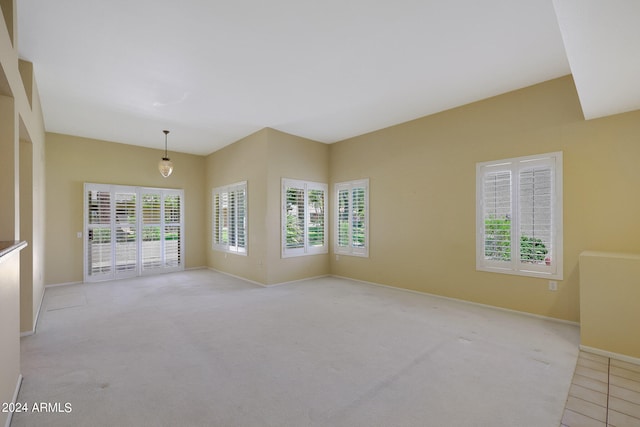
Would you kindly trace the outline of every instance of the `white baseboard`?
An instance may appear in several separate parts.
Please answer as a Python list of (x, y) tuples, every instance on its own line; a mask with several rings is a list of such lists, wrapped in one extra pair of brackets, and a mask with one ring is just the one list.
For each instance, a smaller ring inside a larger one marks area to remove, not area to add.
[[(15, 390), (13, 395), (12, 402), (14, 405), (17, 401), (18, 396), (22, 381), (23, 378), (21, 374), (19, 374), (17, 381)], [(13, 413), (12, 412), (8, 412), (8, 416), (6, 421), (5, 423), (5, 427), (10, 427)]]
[(602, 356), (638, 365), (640, 365), (640, 358), (633, 357), (596, 348), (582, 345), (580, 345), (580, 350)]
[(34, 322), (33, 332), (35, 333), (37, 329), (37, 325), (38, 323), (39, 317), (42, 307), (46, 290), (47, 289), (43, 289), (42, 295), (40, 301), (37, 312), (35, 317)]
[(56, 287), (74, 285), (81, 284), (85, 283), (82, 281), (79, 281), (75, 282), (70, 282), (54, 284), (45, 285), (44, 288)]
[(262, 287), (266, 287), (268, 286), (264, 284), (259, 282), (248, 279), (244, 277), (232, 274), (224, 271), (218, 270), (212, 267), (207, 267), (207, 269), (227, 276), (242, 280), (255, 285)]
[(264, 286), (269, 288), (279, 286), (294, 284), (310, 280), (328, 277), (332, 276), (328, 274), (325, 275), (321, 275), (310, 277), (305, 278), (291, 281), (277, 283), (273, 284), (265, 285)]
[(579, 322), (575, 322), (562, 319), (525, 312), (481, 303), (435, 294), (387, 285), (336, 275), (331, 275), (332, 277), (359, 282), (364, 284), (381, 287), (428, 296), (472, 305), (507, 312), (541, 319), (580, 327)]
[(326, 277), (332, 276), (328, 274), (304, 278), (296, 280), (271, 284), (265, 284), (255, 281), (248, 279), (244, 277), (232, 274), (227, 272), (221, 271), (211, 267), (207, 267), (209, 270), (232, 277), (254, 284), (262, 287), (269, 288), (273, 287), (293, 284), (305, 281), (310, 280)]

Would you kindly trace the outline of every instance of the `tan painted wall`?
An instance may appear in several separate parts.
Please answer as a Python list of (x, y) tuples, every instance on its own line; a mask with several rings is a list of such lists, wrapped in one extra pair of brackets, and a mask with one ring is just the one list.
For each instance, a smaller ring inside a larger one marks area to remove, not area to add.
[[(640, 245), (636, 236), (640, 235), (640, 198), (630, 196), (629, 190), (640, 187), (640, 169), (636, 166), (640, 155), (640, 112), (633, 112), (596, 120), (584, 121), (572, 77), (565, 77), (334, 144), (330, 148), (331, 183), (359, 178), (370, 177), (370, 255), (368, 259), (343, 256), (337, 261), (331, 256), (331, 270), (333, 274), (573, 321), (579, 321), (579, 289), (578, 254), (586, 249), (631, 252), (639, 252)], [(547, 280), (475, 271), (475, 162), (563, 150), (564, 162), (564, 280), (558, 283), (558, 292), (549, 292)]]
[(24, 179), (31, 182), (26, 184), (21, 182), (21, 198), (24, 197), (26, 209), (21, 211), (21, 227), (30, 228), (29, 245), (26, 249), (31, 264), (24, 273), (30, 275), (25, 280), (25, 274), (21, 279), (21, 312), (28, 312), (28, 316), (21, 315), (21, 332), (34, 332), (39, 309), (44, 295), (45, 223), (45, 193), (46, 189), (45, 180), (45, 136), (44, 123), (38, 90), (33, 74), (31, 72), (31, 98), (29, 103), (32, 107), (32, 114), (26, 117), (21, 116), (19, 131), (20, 144), (28, 144), (24, 157), (21, 152), (20, 163), (29, 169), (29, 176)]
[[(17, 19), (15, 0), (0, 0), (0, 8), (4, 19), (0, 19), (0, 150), (2, 157), (0, 172), (0, 240), (25, 240), (28, 244), (25, 255), (16, 253), (7, 261), (2, 261), (0, 276), (2, 292), (0, 298), (0, 402), (10, 402), (20, 374), (20, 331), (32, 331), (43, 292), (44, 238), (44, 124), (37, 87), (35, 83), (32, 63), (19, 61), (16, 41)], [(4, 425), (8, 414), (0, 412), (0, 425)]]
[[(20, 238), (29, 242), (33, 242), (33, 221), (32, 217), (33, 209), (33, 190), (34, 186), (33, 179), (32, 161), (33, 157), (33, 147), (31, 143), (20, 139), (20, 212), (21, 216), (20, 221)], [(33, 327), (32, 323), (35, 315), (33, 307), (34, 299), (34, 290), (33, 245), (29, 245), (20, 252), (20, 316), (21, 332), (33, 331)]]
[[(281, 181), (282, 177), (323, 182), (328, 182), (328, 145), (266, 128), (207, 156), (207, 241), (208, 265), (212, 268), (266, 285), (275, 284), (329, 273), (327, 255), (319, 255), (281, 259), (280, 204)], [(234, 183), (247, 180), (248, 190), (248, 256), (225, 253), (211, 249), (211, 189)]]
[(273, 129), (267, 129), (268, 135), (268, 189), (267, 212), (267, 254), (268, 274), (267, 285), (276, 284), (311, 277), (326, 275), (330, 273), (329, 268), (328, 254), (324, 254), (285, 258), (281, 258), (281, 179), (285, 178), (327, 183), (329, 179), (329, 146), (324, 144), (281, 132)]
[(162, 150), (158, 150), (59, 134), (46, 133), (46, 180), (47, 184), (46, 205), (46, 247), (45, 282), (49, 285), (83, 281), (83, 240), (76, 237), (77, 232), (83, 231), (83, 184), (86, 182), (185, 189), (185, 268), (201, 267), (206, 266), (204, 225), (205, 203), (204, 185), (205, 179), (205, 158), (201, 156), (169, 152), (174, 165), (174, 173), (168, 178), (163, 178), (158, 171), (157, 164), (163, 154)]
[[(17, 250), (0, 258), (0, 387), (0, 403), (11, 402), (15, 391), (20, 374), (20, 340), (19, 329), (20, 325), (19, 314), (20, 297), (19, 292), (20, 260), (20, 255)], [(0, 411), (0, 426), (4, 426), (9, 413)]]
[(637, 306), (640, 299), (640, 255), (585, 251), (580, 256), (580, 288), (581, 344), (596, 349), (640, 359), (640, 339), (638, 338), (637, 327), (640, 323), (640, 311)]
[[(207, 265), (212, 268), (260, 283), (266, 283), (267, 277), (267, 271), (265, 263), (266, 253), (266, 206), (267, 194), (266, 187), (267, 130), (263, 129), (208, 156), (206, 160), (206, 222), (207, 238), (206, 242)], [(247, 210), (248, 216), (247, 235), (247, 255), (242, 255), (227, 253), (212, 249), (212, 192), (214, 188), (236, 183), (247, 180)]]

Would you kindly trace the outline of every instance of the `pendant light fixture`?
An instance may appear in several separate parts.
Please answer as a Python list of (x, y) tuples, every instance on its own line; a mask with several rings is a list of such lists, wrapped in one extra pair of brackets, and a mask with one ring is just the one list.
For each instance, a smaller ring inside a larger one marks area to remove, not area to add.
[(173, 164), (167, 156), (167, 136), (170, 131), (168, 130), (162, 130), (165, 135), (165, 155), (159, 163), (158, 168), (162, 176), (166, 178), (170, 176), (173, 170)]

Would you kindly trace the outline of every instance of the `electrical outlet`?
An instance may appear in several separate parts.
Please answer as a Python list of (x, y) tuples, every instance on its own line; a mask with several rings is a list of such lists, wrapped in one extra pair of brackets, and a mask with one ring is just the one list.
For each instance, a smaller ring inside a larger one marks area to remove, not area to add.
[(549, 290), (552, 291), (557, 291), (557, 281), (549, 281), (548, 286)]

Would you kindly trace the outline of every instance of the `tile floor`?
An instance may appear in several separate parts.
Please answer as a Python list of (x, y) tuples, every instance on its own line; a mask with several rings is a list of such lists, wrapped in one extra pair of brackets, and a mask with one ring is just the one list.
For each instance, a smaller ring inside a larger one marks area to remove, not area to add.
[(581, 351), (577, 363), (563, 416), (561, 427), (640, 427), (640, 365), (625, 362)]

